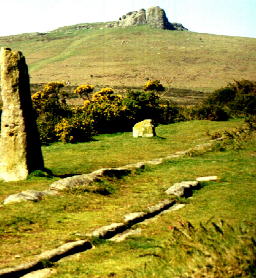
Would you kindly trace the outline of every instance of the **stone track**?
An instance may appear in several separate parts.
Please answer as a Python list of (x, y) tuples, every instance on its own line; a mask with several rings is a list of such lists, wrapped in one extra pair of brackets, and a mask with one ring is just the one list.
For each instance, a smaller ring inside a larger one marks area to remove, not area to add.
[[(86, 235), (89, 240), (80, 240), (64, 244), (54, 249), (46, 251), (36, 256), (33, 261), (13, 267), (5, 268), (0, 270), (0, 278), (14, 278), (18, 277), (31, 278), (40, 278), (46, 277), (52, 273), (52, 270), (47, 268), (47, 265), (52, 264), (66, 257), (86, 251), (94, 247), (92, 243), (95, 238), (106, 239), (116, 241), (118, 242), (123, 240), (128, 236), (133, 233), (131, 230), (133, 226), (155, 217), (167, 211), (181, 208), (185, 205), (177, 203), (175, 196), (176, 197), (183, 197), (190, 196), (193, 190), (200, 188), (201, 182), (214, 181), (218, 179), (215, 175), (211, 177), (200, 177), (193, 181), (184, 181), (175, 184), (165, 191), (169, 197), (155, 205), (147, 208), (144, 212), (134, 212), (125, 215), (123, 223), (113, 223), (110, 225), (101, 227)], [(82, 186), (97, 180), (99, 177), (128, 174), (137, 169), (142, 169), (148, 165), (158, 165), (163, 163), (168, 160), (175, 158), (182, 157), (194, 151), (202, 150), (207, 151), (211, 149), (213, 142), (212, 140), (211, 142), (195, 146), (197, 147), (181, 152), (177, 152), (171, 155), (161, 158), (148, 161), (131, 164), (118, 168), (106, 168), (98, 170), (88, 174), (76, 176), (57, 181), (50, 185), (51, 196), (55, 192), (61, 191), (72, 186)]]

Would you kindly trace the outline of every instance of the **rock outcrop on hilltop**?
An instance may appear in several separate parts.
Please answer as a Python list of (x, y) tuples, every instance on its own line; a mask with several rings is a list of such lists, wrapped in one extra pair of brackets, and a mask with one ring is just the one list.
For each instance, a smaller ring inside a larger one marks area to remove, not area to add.
[(119, 17), (119, 21), (116, 22), (115, 26), (125, 27), (135, 25), (142, 25), (147, 24), (146, 16), (146, 12), (144, 9), (140, 9), (142, 10), (126, 13), (128, 14), (124, 15), (120, 18)]
[(157, 6), (158, 7), (152, 7), (148, 9), (147, 8), (146, 15), (147, 24), (155, 28), (161, 29), (174, 30), (174, 26), (169, 22), (165, 12), (164, 10)]
[(187, 31), (189, 30), (180, 23), (172, 23), (172, 25), (173, 25), (175, 30), (178, 31)]
[(152, 7), (146, 10), (144, 9), (137, 11), (130, 12), (123, 16), (119, 18), (119, 20), (112, 25), (107, 27), (124, 27), (148, 24), (154, 28), (172, 30), (178, 30), (180, 31), (189, 30), (182, 25), (183, 24), (177, 23), (170, 23), (166, 15), (165, 11), (158, 6), (154, 7)]

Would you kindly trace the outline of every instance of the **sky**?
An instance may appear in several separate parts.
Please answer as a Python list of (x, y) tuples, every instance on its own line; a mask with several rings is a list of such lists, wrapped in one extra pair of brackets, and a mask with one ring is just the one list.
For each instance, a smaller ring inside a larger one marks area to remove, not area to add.
[(159, 6), (164, 9), (170, 22), (177, 22), (182, 23), (185, 27), (194, 32), (236, 36), (251, 37), (256, 38), (256, 0), (0, 0), (0, 36), (10, 35), (33, 32), (47, 32), (55, 29), (59, 27), (82, 23), (113, 21), (117, 20), (122, 15), (142, 8), (146, 9), (153, 6)]

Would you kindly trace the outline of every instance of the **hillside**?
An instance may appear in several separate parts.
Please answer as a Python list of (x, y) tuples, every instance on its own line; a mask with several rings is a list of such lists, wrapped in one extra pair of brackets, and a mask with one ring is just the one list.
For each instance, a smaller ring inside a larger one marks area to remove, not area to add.
[(106, 23), (96, 23), (94, 24), (82, 24), (60, 28), (48, 33), (35, 33), (4, 37), (0, 37), (0, 46), (10, 47), (22, 51), (26, 57), (30, 72), (31, 83), (41, 83), (56, 80), (69, 81), (72, 85), (86, 83), (97, 85), (103, 85), (123, 87), (140, 87), (144, 84), (146, 79), (159, 79), (166, 86), (204, 91), (209, 91), (218, 88), (235, 79), (254, 79), (256, 75), (256, 58), (255, 54), (256, 44), (256, 39), (239, 37), (232, 37), (197, 33), (154, 29), (148, 26), (141, 26), (122, 28), (103, 28)]
[[(157, 133), (159, 137), (134, 139), (130, 132), (122, 133), (98, 135), (94, 141), (75, 144), (53, 144), (42, 147), (46, 167), (52, 171), (54, 176), (33, 173), (28, 180), (8, 183), (0, 181), (0, 277), (20, 277), (39, 268), (52, 273), (48, 277), (65, 278), (69, 277), (86, 278), (125, 278), (216, 277), (220, 278), (243, 277), (255, 277), (255, 218), (256, 187), (255, 182), (255, 131), (242, 128), (243, 124), (242, 119), (225, 122), (203, 121), (190, 121), (158, 126)], [(121, 236), (126, 235), (121, 242), (114, 242), (113, 237), (89, 236), (96, 230), (114, 223), (123, 223), (124, 217), (138, 215), (138, 212), (146, 212), (166, 200), (181, 205), (180, 210), (168, 209), (150, 218), (131, 223)], [(70, 186), (56, 195), (43, 197), (43, 200), (4, 204), (2, 202), (8, 195), (29, 190), (46, 190), (61, 177), (68, 177)], [(131, 163), (141, 168), (129, 174), (105, 177), (100, 177), (92, 184), (80, 183), (73, 187), (70, 181), (71, 176), (78, 174), (88, 174), (103, 168), (124, 166)], [(196, 177), (217, 176), (218, 180), (204, 183), (192, 192), (192, 198), (178, 197), (174, 195), (166, 195), (165, 190), (182, 181), (193, 181)], [(209, 130), (214, 134), (224, 134), (233, 130), (234, 137), (222, 142), (218, 140), (209, 150)], [(93, 249), (87, 250), (81, 246), (61, 256), (68, 246), (85, 241)], [(28, 277), (47, 277), (31, 272)], [(53, 259), (52, 254), (56, 254), (56, 249), (59, 255)], [(234, 133), (235, 126), (241, 133)], [(33, 264), (40, 258), (41, 264)], [(22, 268), (27, 271), (19, 273)], [(147, 166), (142, 169), (141, 164)]]

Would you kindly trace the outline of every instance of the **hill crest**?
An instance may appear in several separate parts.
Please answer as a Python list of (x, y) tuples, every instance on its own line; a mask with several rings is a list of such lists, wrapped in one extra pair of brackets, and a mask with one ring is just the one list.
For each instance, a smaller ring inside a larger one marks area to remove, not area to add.
[(147, 24), (154, 28), (170, 30), (176, 30), (180, 31), (189, 30), (182, 25), (183, 24), (177, 23), (170, 23), (166, 15), (166, 11), (158, 6), (154, 6), (156, 7), (151, 7), (146, 10), (145, 9), (141, 9), (138, 11), (129, 12), (121, 17), (120, 16), (119, 20), (111, 24), (108, 24), (107, 27), (124, 27), (141, 25), (145, 25)]
[(0, 37), (0, 47), (9, 47), (13, 49), (22, 51), (26, 58), (30, 73), (31, 83), (43, 83), (53, 81), (69, 81), (72, 85), (81, 84), (90, 84), (94, 85), (125, 88), (130, 87), (137, 87), (141, 88), (148, 79), (159, 79), (165, 87), (170, 87), (208, 92), (226, 85), (227, 83), (243, 79), (254, 80), (256, 64), (255, 55), (256, 39), (250, 38), (225, 36), (187, 32), (170, 31), (154, 28), (148, 25), (130, 26), (123, 28), (106, 28), (106, 23), (83, 23), (76, 25), (62, 27), (48, 33), (41, 33), (27, 34), (5, 37)]

